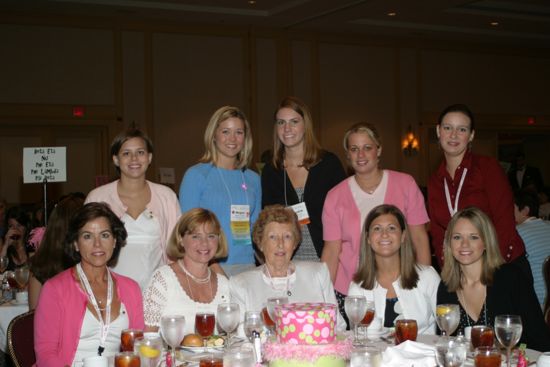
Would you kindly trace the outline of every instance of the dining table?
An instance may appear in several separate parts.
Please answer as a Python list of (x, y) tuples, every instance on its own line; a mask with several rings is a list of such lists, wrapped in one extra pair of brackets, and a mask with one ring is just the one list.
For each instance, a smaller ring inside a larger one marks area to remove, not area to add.
[(15, 317), (28, 311), (29, 311), (29, 306), (28, 302), (20, 303), (15, 300), (11, 300), (3, 303), (0, 306), (0, 350), (5, 353), (7, 350), (7, 330), (10, 323)]

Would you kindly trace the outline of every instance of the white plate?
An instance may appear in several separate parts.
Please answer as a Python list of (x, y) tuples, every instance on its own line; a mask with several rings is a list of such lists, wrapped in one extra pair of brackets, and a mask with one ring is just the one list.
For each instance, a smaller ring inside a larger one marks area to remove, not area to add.
[(180, 346), (178, 349), (185, 352), (193, 353), (193, 354), (206, 352), (210, 353), (223, 352), (224, 346), (212, 347), (195, 347)]

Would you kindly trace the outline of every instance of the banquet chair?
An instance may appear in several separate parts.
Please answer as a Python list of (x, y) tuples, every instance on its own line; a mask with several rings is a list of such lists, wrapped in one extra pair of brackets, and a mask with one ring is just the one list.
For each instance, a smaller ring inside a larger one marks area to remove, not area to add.
[(34, 310), (31, 310), (14, 318), (10, 323), (7, 330), (8, 351), (14, 365), (14, 367), (31, 367), (36, 361), (34, 350), (34, 332), (33, 328), (34, 316)]
[(550, 294), (550, 256), (548, 256), (544, 261), (542, 270), (546, 287), (546, 294), (543, 311), (544, 317), (547, 325), (550, 329), (550, 298), (549, 300)]

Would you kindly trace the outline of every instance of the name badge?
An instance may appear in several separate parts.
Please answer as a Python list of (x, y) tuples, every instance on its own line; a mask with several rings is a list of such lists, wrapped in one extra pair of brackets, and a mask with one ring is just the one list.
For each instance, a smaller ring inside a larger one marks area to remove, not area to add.
[(230, 224), (231, 232), (233, 240), (233, 244), (241, 246), (246, 245), (252, 245), (250, 230), (250, 210), (249, 205), (231, 205)]
[(306, 225), (310, 223), (310, 219), (309, 216), (305, 202), (303, 202), (296, 204), (291, 206), (291, 207), (296, 214), (298, 218), (300, 225)]

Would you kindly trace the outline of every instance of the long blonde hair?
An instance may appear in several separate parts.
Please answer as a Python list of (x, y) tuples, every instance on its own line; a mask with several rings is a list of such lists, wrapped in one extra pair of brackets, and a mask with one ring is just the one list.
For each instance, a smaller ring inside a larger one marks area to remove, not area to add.
[(482, 270), (480, 280), (483, 285), (491, 285), (493, 281), (493, 275), (496, 269), (505, 262), (501, 255), (497, 237), (495, 229), (489, 217), (483, 211), (476, 207), (469, 207), (459, 211), (453, 215), (448, 225), (445, 235), (443, 248), (444, 262), (441, 274), (441, 279), (446, 285), (449, 291), (453, 292), (461, 288), (462, 271), (459, 262), (453, 257), (451, 246), (451, 241), (455, 226), (460, 219), (466, 219), (476, 228), (485, 246), (485, 250), (482, 256)]
[(216, 163), (218, 158), (218, 154), (214, 139), (216, 130), (222, 122), (230, 118), (237, 118), (243, 121), (245, 132), (245, 136), (243, 148), (238, 154), (235, 168), (240, 169), (248, 167), (252, 159), (252, 144), (253, 146), (251, 131), (249, 123), (244, 113), (239, 108), (231, 106), (224, 106), (215, 111), (211, 117), (204, 134), (205, 154), (198, 160), (203, 163)]

